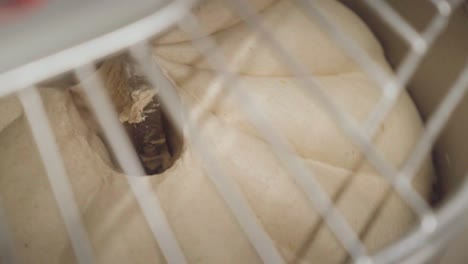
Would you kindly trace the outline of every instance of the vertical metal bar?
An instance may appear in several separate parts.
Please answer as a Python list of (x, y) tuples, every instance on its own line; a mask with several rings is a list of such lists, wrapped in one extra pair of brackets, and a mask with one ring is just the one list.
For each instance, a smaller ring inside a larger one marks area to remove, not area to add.
[(448, 122), (450, 117), (467, 93), (468, 87), (468, 60), (464, 69), (461, 73), (458, 79), (449, 91), (449, 92), (429, 119), (427, 123), (426, 128), (416, 146), (413, 150), (410, 156), (404, 165), (401, 171), (402, 176), (412, 178), (414, 177), (425, 159), (431, 150), (435, 141), (442, 131), (445, 126)]
[(243, 91), (240, 87), (236, 86), (237, 79), (234, 74), (227, 69), (225, 60), (213, 40), (209, 37), (199, 38), (202, 29), (193, 15), (188, 14), (185, 21), (179, 23), (182, 29), (191, 36), (194, 45), (208, 60), (211, 65), (219, 71), (221, 75), (228, 76), (224, 79), (231, 79), (229, 92), (237, 96), (239, 104), (260, 132), (271, 145), (275, 153), (285, 165), (288, 170), (291, 171), (296, 181), (300, 184), (317, 211), (325, 220), (338, 239), (350, 253), (356, 261), (362, 261), (368, 259), (364, 246), (362, 245), (352, 229), (340, 213), (333, 205), (325, 192), (322, 189), (316, 179), (292, 150), (281, 136), (276, 134), (274, 129), (264, 115), (262, 115), (260, 109), (255, 108), (247, 92)]
[(55, 199), (57, 203), (73, 248), (79, 263), (84, 264), (94, 263), (93, 248), (88, 238), (86, 230), (82, 222), (81, 215), (73, 194), (72, 188), (67, 175), (63, 159), (62, 158), (51, 127), (38, 90), (34, 87), (30, 87), (29, 89), (25, 89), (18, 92), (19, 97), (30, 125), (33, 137), (36, 143), (48, 177)]
[(315, 0), (294, 0), (301, 8), (306, 15), (310, 18), (312, 17), (316, 19), (316, 23), (325, 30), (327, 34), (335, 40), (335, 44), (344, 50), (348, 56), (354, 60), (363, 70), (371, 78), (377, 83), (384, 93), (393, 93), (397, 90), (397, 86), (394, 74), (390, 73), (379, 64), (354, 40), (343, 31), (337, 23), (328, 17), (320, 9)]
[(282, 46), (271, 32), (255, 14), (249, 5), (245, 3), (245, 0), (229, 0), (233, 7), (253, 29), (264, 38), (269, 46), (282, 61), (290, 68), (292, 73), (296, 77), (307, 94), (319, 102), (322, 106), (331, 116), (346, 135), (356, 144), (367, 159), (388, 181), (417, 214), (421, 216), (431, 214), (432, 210), (424, 199), (412, 188), (411, 183), (405, 180), (397, 181), (396, 177), (398, 172), (395, 167), (388, 163), (377, 151), (368, 137), (360, 128), (353, 118), (349, 116), (346, 112), (341, 110), (339, 106), (323, 92), (319, 83), (313, 76), (308, 76), (307, 72), (302, 64), (287, 51)]
[(97, 77), (93, 66), (87, 65), (76, 70), (76, 74), (81, 81), (85, 92), (89, 99), (91, 107), (101, 126), (105, 128), (104, 133), (109, 142), (114, 153), (125, 174), (131, 188), (155, 239), (158, 243), (164, 256), (168, 263), (187, 263), (184, 255), (179, 245), (157, 197), (152, 188), (148, 177), (137, 177), (145, 174), (137, 156), (114, 109), (112, 104), (106, 94), (104, 88), (102, 81)]
[(186, 129), (195, 148), (200, 154), (206, 166), (207, 175), (214, 184), (217, 189), (243, 229), (247, 237), (261, 258), (265, 263), (284, 263), (283, 258), (277, 250), (272, 240), (262, 227), (253, 211), (248, 204), (237, 184), (221, 167), (215, 157), (206, 147), (207, 145), (205, 141), (199, 134), (192, 120), (188, 116), (187, 112), (178, 97), (171, 82), (164, 74), (160, 68), (152, 62), (150, 52), (146, 43), (132, 48), (131, 52), (136, 61), (141, 65), (144, 72), (153, 87), (158, 87), (162, 101), (167, 109), (171, 118), (179, 129), (185, 128)]

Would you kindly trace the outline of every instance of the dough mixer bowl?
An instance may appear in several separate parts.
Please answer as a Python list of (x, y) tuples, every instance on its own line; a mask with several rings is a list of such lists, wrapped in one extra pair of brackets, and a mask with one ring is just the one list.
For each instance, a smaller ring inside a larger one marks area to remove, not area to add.
[[(64, 1), (50, 0), (45, 8), (38, 8), (38, 13), (26, 19), (0, 26), (0, 37), (9, 36), (7, 41), (0, 42), (0, 97), (46, 81), (56, 81), (70, 83), (70, 71), (90, 62), (100, 59), (134, 45), (168, 28), (185, 14), (194, 1), (187, 1), (168, 4), (164, 1), (140, 0), (136, 1), (102, 1), (98, 4), (93, 1)], [(429, 120), (456, 84), (467, 85), (462, 75), (468, 75), (468, 34), (466, 26), (468, 22), (468, 13), (459, 1), (415, 0), (411, 1), (399, 0), (383, 1), (400, 16), (397, 18), (381, 14), (387, 10), (376, 4), (377, 8), (370, 6), (369, 1), (351, 0), (341, 0), (365, 21), (383, 45), (387, 58), (396, 69), (405, 64), (407, 54), (422, 54), (420, 58), (415, 60), (415, 73), (407, 77), (408, 89), (424, 120)], [(465, 227), (468, 220), (468, 144), (466, 137), (468, 133), (468, 96), (465, 92), (459, 104), (451, 113), (450, 118), (442, 116), (438, 119), (448, 120), (437, 139), (433, 149), (433, 160), (439, 179), (434, 205), (437, 219), (429, 232), (422, 232), (417, 228), (400, 240), (373, 256), (375, 263), (425, 263), (429, 261), (438, 261), (448, 242)], [(404, 21), (421, 34), (435, 21), (437, 16), (443, 17), (439, 26), (444, 27), (444, 18), (448, 8), (450, 12), (447, 26), (426, 51), (418, 53), (418, 45), (411, 41), (411, 34), (400, 28), (395, 29), (390, 21)], [(456, 10), (450, 10), (450, 6), (455, 3), (460, 4)], [(34, 40), (34, 48), (31, 48), (31, 40)], [(32, 28), (36, 23), (42, 26)], [(86, 15), (90, 19), (81, 19)], [(56, 21), (67, 21), (60, 24)], [(131, 9), (127, 6), (132, 2)]]

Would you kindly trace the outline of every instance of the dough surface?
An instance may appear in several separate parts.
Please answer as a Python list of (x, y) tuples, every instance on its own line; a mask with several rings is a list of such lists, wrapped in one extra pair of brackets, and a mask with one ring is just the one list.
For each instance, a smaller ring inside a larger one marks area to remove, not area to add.
[[(288, 69), (258, 37), (217, 1), (209, 1), (195, 12), (225, 55), (229, 68), (240, 75), (236, 87), (246, 91), (279, 133), (284, 136), (327, 193), (332, 197), (346, 185), (335, 205), (362, 238), (369, 251), (373, 252), (395, 241), (413, 225), (415, 218), (411, 211), (395, 192), (388, 192), (389, 185), (362, 156), (359, 150), (346, 136), (321, 106), (318, 99), (311, 98)], [(227, 94), (209, 107), (204, 117), (199, 120), (199, 132), (206, 141), (206, 148), (216, 157), (226, 173), (236, 181), (259, 220), (287, 262), (294, 260), (302, 245), (313, 234), (309, 248), (302, 254), (301, 263), (341, 263), (346, 260), (346, 252), (320, 218), (297, 184), (253, 125), (234, 96)], [(48, 114), (98, 263), (166, 263), (151, 233), (124, 175), (118, 172), (96, 128), (80, 110), (69, 89), (47, 87), (39, 89)], [(76, 263), (75, 258), (39, 155), (35, 149), (29, 126), (15, 97), (0, 98), (0, 195), (11, 229), (20, 263)], [(186, 136), (182, 155), (171, 168), (150, 180), (189, 263), (261, 263), (260, 259), (222, 198), (208, 177), (199, 153), (193, 148), (190, 136)], [(315, 76), (326, 94), (360, 123), (366, 119), (381, 95), (379, 87), (309, 19), (290, 1), (256, 0), (255, 4), (266, 24), (285, 48), (307, 67), (311, 76)], [(216, 72), (192, 46), (182, 32), (175, 29), (154, 42), (154, 60), (162, 66), (177, 85), (178, 92), (185, 106), (192, 111), (217, 85), (229, 90), (229, 85), (219, 83)], [(375, 143), (379, 152), (394, 166), (400, 167), (410, 153), (422, 130), (422, 122), (410, 97), (405, 92), (380, 129)], [(362, 21), (338, 2), (323, 0), (319, 5), (332, 17), (384, 68), (390, 70), (379, 44)], [(425, 199), (430, 195), (432, 167), (428, 158), (412, 184)], [(119, 76), (100, 72), (108, 81), (108, 85), (119, 83)], [(374, 220), (372, 214), (378, 207), (380, 212)], [(212, 24), (220, 18), (224, 23)], [(209, 9), (227, 11), (217, 13)]]

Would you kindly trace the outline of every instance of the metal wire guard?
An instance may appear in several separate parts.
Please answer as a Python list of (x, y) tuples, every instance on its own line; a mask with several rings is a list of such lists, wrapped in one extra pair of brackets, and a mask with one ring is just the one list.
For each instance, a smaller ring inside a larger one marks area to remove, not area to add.
[[(362, 128), (321, 91), (320, 86), (314, 78), (299, 78), (302, 86), (309, 87), (310, 95), (319, 99), (322, 105), (382, 176), (386, 177), (395, 189), (421, 219), (421, 225), (396, 243), (372, 256), (368, 255), (364, 246), (311, 174), (297, 158), (293, 152), (260, 112), (246, 92), (240, 89), (232, 89), (251, 119), (262, 135), (271, 145), (274, 152), (304, 190), (310, 200), (356, 263), (388, 263), (400, 261), (405, 257), (408, 262), (425, 259), (455, 232), (466, 217), (466, 210), (459, 210), (465, 207), (468, 200), (468, 191), (458, 192), (447, 205), (435, 212), (412, 188), (411, 181), (453, 112), (468, 90), (468, 62), (456, 82), (426, 123), (426, 127), (411, 155), (401, 170), (393, 167), (380, 156), (371, 141), (386, 116), (391, 111), (428, 50), (446, 26), (451, 13), (462, 1), (431, 0), (438, 11), (432, 21), (422, 33), (418, 32), (384, 1), (365, 0), (367, 4), (379, 14), (412, 48), (394, 74), (390, 74), (379, 66), (321, 10), (314, 0), (295, 0), (304, 12), (316, 21), (356, 63), (380, 85), (384, 94)], [(204, 148), (204, 139), (200, 137), (193, 123), (201, 111), (188, 114), (184, 111), (178, 115), (181, 104), (171, 82), (151, 59), (148, 39), (176, 24), (194, 40), (193, 44), (208, 60), (213, 67), (219, 69), (219, 78), (235, 87), (236, 75), (227, 68), (223, 57), (210, 37), (200, 38), (202, 30), (196, 18), (190, 11), (195, 1), (175, 1), (159, 10), (154, 14), (113, 32), (63, 51), (0, 74), (0, 97), (18, 91), (44, 164), (69, 235), (79, 263), (92, 263), (94, 258), (84, 227), (78, 219), (79, 214), (66, 175), (65, 168), (39, 96), (35, 84), (64, 72), (74, 70), (78, 79), (88, 84), (85, 89), (98, 120), (106, 129), (105, 134), (126, 175), (141, 174), (143, 170), (108, 99), (103, 91), (101, 80), (95, 78), (89, 79), (95, 69), (90, 63), (128, 47), (132, 56), (140, 65), (151, 83), (160, 89), (161, 97), (176, 125), (186, 130), (193, 140), (195, 148), (207, 163), (213, 165), (207, 172), (207, 176), (211, 179), (238, 221), (262, 260), (266, 263), (283, 263), (284, 261), (235, 183), (218, 164), (212, 153)], [(147, 179), (128, 176), (127, 178), (154, 236), (158, 242), (167, 261), (171, 263), (183, 263), (187, 262), (167, 221), (158, 199), (151, 189)], [(284, 64), (288, 66), (296, 76), (306, 76), (304, 67), (288, 53), (255, 15), (247, 1), (228, 0), (229, 4), (261, 37), (265, 38)], [(4, 224), (0, 220), (0, 232), (5, 232)], [(8, 240), (4, 238), (0, 243), (8, 245)], [(465, 182), (463, 189), (468, 188)]]

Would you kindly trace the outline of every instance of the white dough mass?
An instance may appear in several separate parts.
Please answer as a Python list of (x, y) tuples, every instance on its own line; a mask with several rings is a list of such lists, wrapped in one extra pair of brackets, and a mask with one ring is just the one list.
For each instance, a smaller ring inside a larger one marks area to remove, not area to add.
[[(195, 10), (201, 24), (217, 43), (230, 69), (241, 75), (235, 88), (245, 91), (274, 126), (276, 133), (281, 133), (328, 194), (333, 197), (346, 183), (346, 188), (335, 204), (372, 253), (390, 244), (411, 228), (417, 218), (394, 191), (388, 194), (389, 184), (371, 165), (320, 104), (318, 99), (313, 98), (262, 39), (219, 1), (209, 0)], [(208, 143), (205, 147), (211, 151), (240, 188), (264, 228), (286, 261), (293, 261), (304, 242), (311, 240), (310, 246), (301, 258), (302, 263), (342, 263), (347, 257), (346, 251), (323, 222), (291, 174), (282, 164), (249, 119), (235, 96), (227, 94), (208, 108), (199, 131)], [(44, 87), (40, 91), (65, 163), (70, 181), (96, 256), (98, 263), (166, 263), (144, 218), (125, 177), (115, 169), (107, 149), (98, 134), (79, 110), (68, 89)], [(0, 197), (11, 229), (17, 256), (21, 263), (75, 263), (76, 259), (28, 124), (16, 96), (0, 98)], [(260, 259), (238, 223), (209, 178), (198, 153), (187, 134), (180, 158), (170, 169), (150, 180), (189, 263), (261, 263)], [(286, 50), (307, 68), (311, 76), (315, 76), (326, 94), (350, 116), (360, 123), (364, 122), (382, 94), (380, 88), (310, 19), (292, 1), (252, 0), (263, 20)], [(188, 37), (178, 29), (173, 29), (153, 42), (154, 58), (176, 83), (179, 95), (186, 106), (191, 110), (210, 93), (209, 89), (220, 85), (229, 90), (229, 85), (219, 83), (216, 71), (192, 45)], [(409, 95), (405, 92), (379, 129), (375, 144), (380, 154), (393, 166), (400, 167), (410, 153), (422, 131), (422, 122)], [(380, 66), (391, 71), (380, 45), (367, 27), (356, 15), (336, 1), (324, 0), (319, 2), (324, 11), (338, 23)], [(412, 183), (426, 200), (430, 195), (433, 173), (429, 157)], [(119, 75), (107, 74), (108, 83), (118, 82)], [(372, 215), (378, 207), (380, 213)]]

